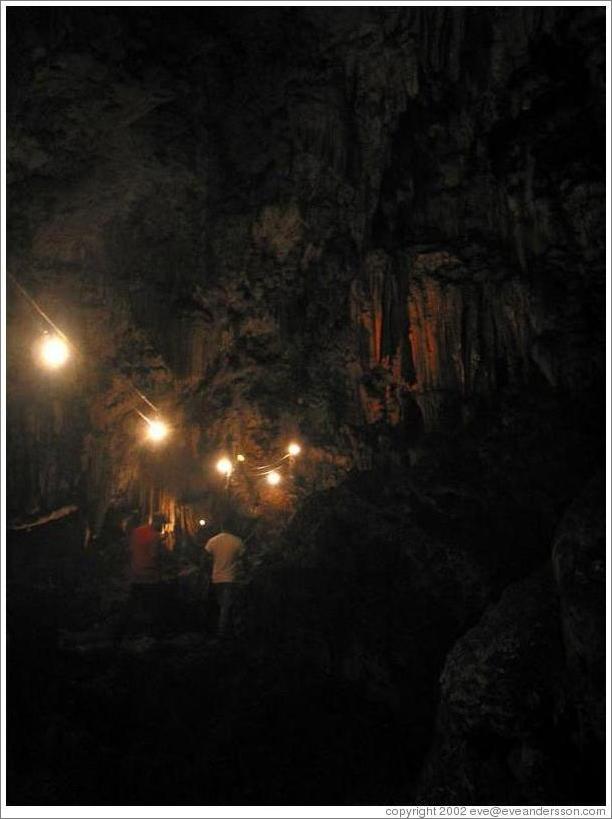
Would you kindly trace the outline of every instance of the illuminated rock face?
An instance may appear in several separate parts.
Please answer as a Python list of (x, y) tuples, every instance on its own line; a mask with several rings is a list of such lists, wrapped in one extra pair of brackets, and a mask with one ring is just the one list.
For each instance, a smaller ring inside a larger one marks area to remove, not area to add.
[[(438, 251), (406, 255), (403, 272), (394, 272), (389, 258), (379, 252), (369, 258), (370, 278), (364, 289), (357, 283), (352, 292), (353, 319), (360, 329), (362, 370), (359, 392), (367, 423), (385, 420), (393, 426), (401, 423), (403, 402), (412, 398), (418, 405), (425, 429), (431, 430), (448, 422), (448, 411), (455, 424), (478, 398), (486, 399), (510, 383), (521, 385), (528, 380), (530, 369), (538, 368), (533, 353), (537, 331), (533, 326), (532, 312), (536, 309), (530, 302), (528, 286), (517, 277), (480, 280), (464, 267), (458, 257)], [(382, 388), (377, 400), (372, 400), (363, 379), (365, 374), (377, 375)], [(554, 375), (545, 369), (542, 375), (553, 381)]]

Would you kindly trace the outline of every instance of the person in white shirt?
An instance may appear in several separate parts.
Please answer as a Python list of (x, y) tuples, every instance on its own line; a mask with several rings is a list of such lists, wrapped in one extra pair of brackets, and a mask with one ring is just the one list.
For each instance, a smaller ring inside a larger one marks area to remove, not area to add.
[(245, 547), (242, 539), (228, 532), (224, 531), (222, 526), (222, 531), (208, 540), (205, 545), (205, 550), (213, 557), (213, 566), (211, 584), (220, 609), (217, 632), (220, 637), (225, 637), (233, 633), (233, 606), (236, 598), (237, 562)]

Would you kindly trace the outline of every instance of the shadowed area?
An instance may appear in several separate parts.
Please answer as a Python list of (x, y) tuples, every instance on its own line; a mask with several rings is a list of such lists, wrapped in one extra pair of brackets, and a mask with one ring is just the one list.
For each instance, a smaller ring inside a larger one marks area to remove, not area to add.
[[(605, 796), (605, 481), (603, 476), (605, 357), (605, 12), (596, 7), (156, 8), (7, 8), (7, 587), (8, 799), (16, 805), (599, 804)], [(224, 529), (242, 539), (234, 573), (215, 575), (206, 542)], [(150, 589), (137, 589), (155, 559)]]

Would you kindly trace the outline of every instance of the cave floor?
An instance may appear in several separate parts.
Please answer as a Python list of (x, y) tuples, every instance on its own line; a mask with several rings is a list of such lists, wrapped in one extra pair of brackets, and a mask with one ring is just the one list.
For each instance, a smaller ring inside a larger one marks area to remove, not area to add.
[(157, 638), (137, 626), (116, 647), (108, 623), (87, 629), (61, 628), (44, 616), (55, 604), (40, 593), (29, 611), (38, 611), (37, 626), (14, 615), (9, 645), (8, 794), (12, 805), (109, 804), (385, 804), (400, 801), (409, 784), (403, 774), (411, 752), (391, 712), (352, 684), (305, 663), (293, 646), (272, 651), (264, 642), (254, 643), (246, 634), (219, 642), (193, 611), (174, 632)]

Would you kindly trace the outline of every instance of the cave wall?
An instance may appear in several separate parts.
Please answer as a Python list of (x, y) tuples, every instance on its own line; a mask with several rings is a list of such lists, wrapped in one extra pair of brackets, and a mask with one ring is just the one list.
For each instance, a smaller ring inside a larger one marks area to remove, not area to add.
[[(605, 14), (600, 8), (309, 8), (239, 9), (8, 9), (8, 113), (9, 268), (72, 339), (80, 352), (62, 374), (44, 375), (32, 364), (31, 342), (42, 327), (9, 282), (7, 371), (8, 523), (18, 527), (60, 508), (78, 505), (85, 530), (100, 538), (114, 513), (162, 508), (185, 530), (213, 510), (224, 485), (212, 468), (218, 452), (243, 452), (249, 463), (264, 463), (294, 436), (305, 445), (291, 478), (274, 491), (237, 469), (231, 491), (255, 529), (249, 619), (257, 649), (358, 690), (411, 739), (395, 758), (397, 800), (456, 804), (469, 801), (588, 802), (601, 786), (603, 541), (600, 480), (592, 477), (602, 464), (605, 298), (604, 212)], [(133, 387), (149, 396), (173, 425), (168, 445), (154, 450), (143, 444), (142, 404)]]
[[(240, 445), (252, 459), (266, 459), (292, 428), (308, 442), (317, 466), (308, 479), (334, 483), (352, 467), (367, 468), (387, 438), (406, 452), (427, 431), (455, 425), (505, 388), (526, 389), (539, 379), (553, 390), (588, 390), (602, 373), (603, 303), (603, 16), (600, 9), (288, 9), (131, 12), (10, 10), (9, 115), (10, 267), (84, 349), (88, 377), (63, 398), (63, 411), (81, 401), (91, 407), (64, 465), (72, 479), (28, 477), (26, 436), (9, 419), (15, 513), (52, 506), (75, 495), (114, 498), (137, 472), (129, 424), (118, 408), (129, 409), (125, 375), (171, 414), (190, 458), (199, 463), (215, 449)], [(24, 327), (9, 348), (10, 384), (22, 381), (28, 332)], [(13, 392), (13, 404), (35, 412), (28, 386)], [(12, 292), (8, 323), (22, 321), (25, 307)], [(43, 438), (52, 434), (43, 408), (35, 423)]]

